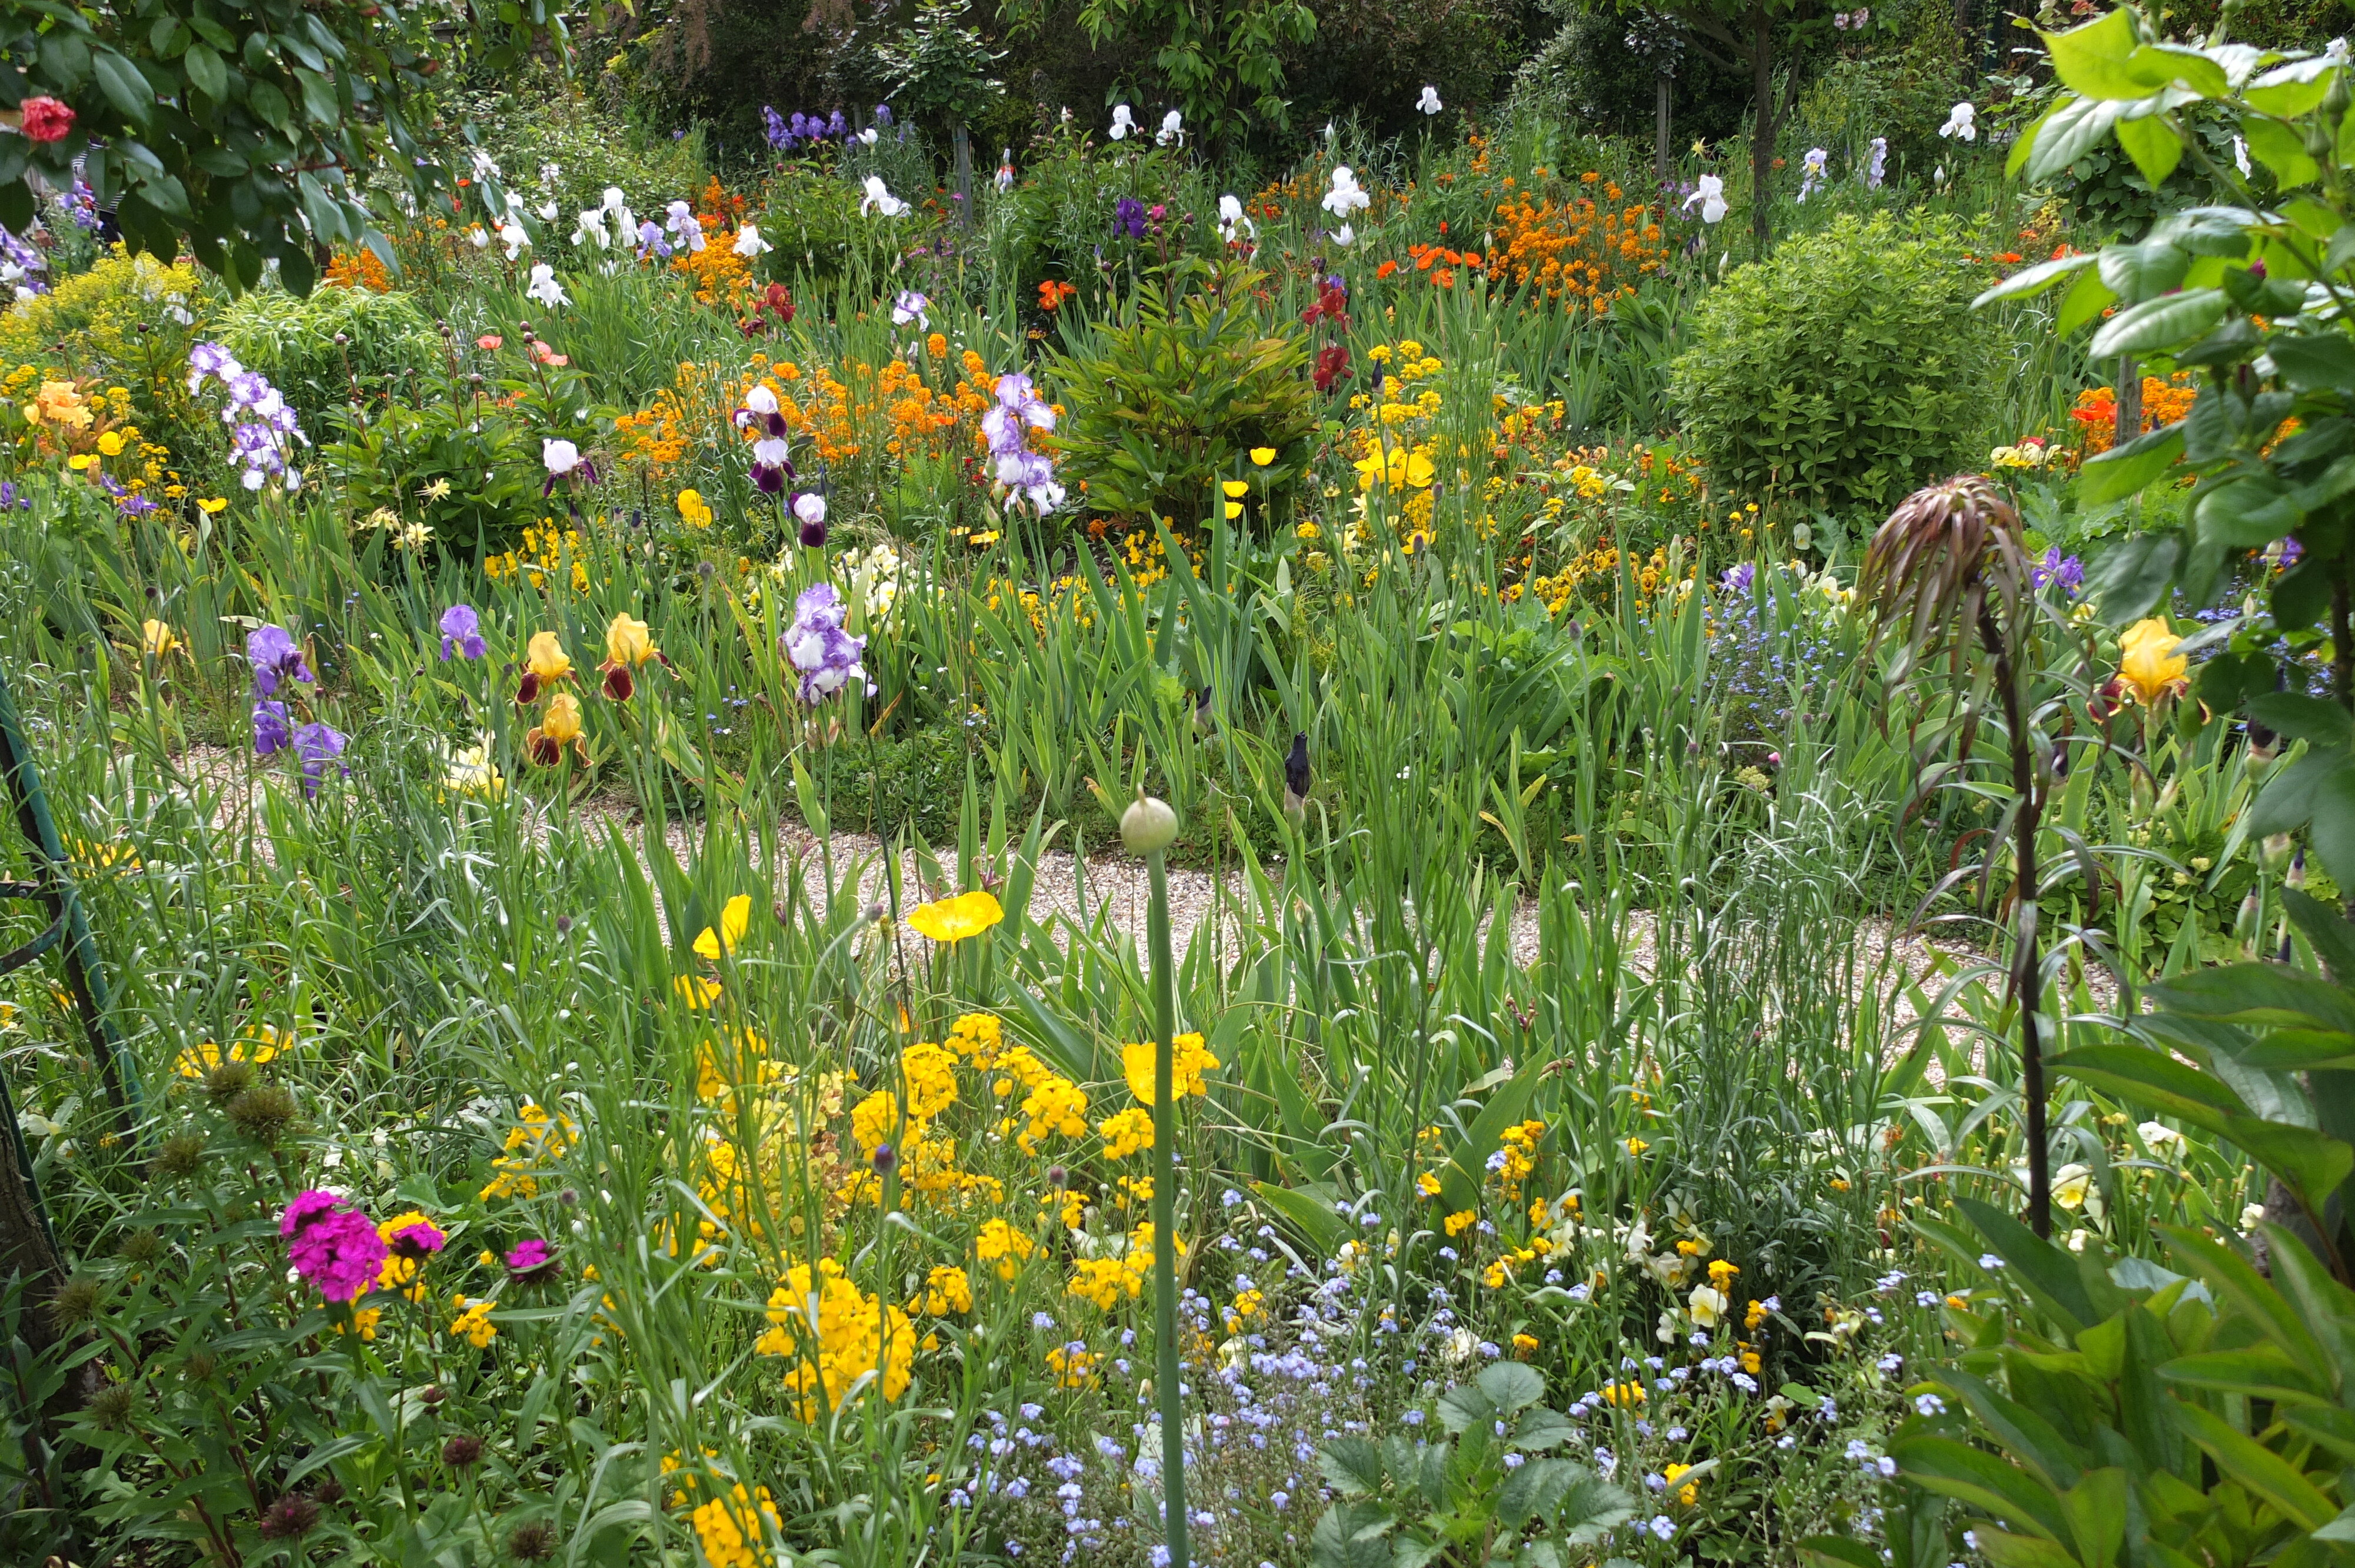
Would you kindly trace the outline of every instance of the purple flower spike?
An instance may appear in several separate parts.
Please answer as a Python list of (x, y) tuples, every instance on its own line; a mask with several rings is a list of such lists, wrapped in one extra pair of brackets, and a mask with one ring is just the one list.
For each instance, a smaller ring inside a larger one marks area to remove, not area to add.
[(306, 800), (315, 799), (319, 783), (329, 763), (334, 762), (342, 776), (348, 777), (350, 768), (339, 759), (347, 744), (348, 736), (324, 723), (315, 722), (294, 731), (292, 743), (302, 759), (303, 788)]
[(256, 701), (251, 715), (254, 735), (254, 747), (257, 757), (269, 757), (290, 747), (293, 743), (286, 703), (280, 701), (261, 699)]
[(441, 657), (445, 662), (454, 654), (469, 662), (485, 657), (486, 648), (481, 634), (477, 614), (471, 607), (462, 603), (452, 606), (440, 617)]
[(315, 683), (315, 676), (304, 659), (300, 648), (287, 630), (275, 625), (266, 625), (251, 630), (247, 639), (246, 651), (256, 691), (264, 697), (274, 695), (282, 676), (307, 683)]

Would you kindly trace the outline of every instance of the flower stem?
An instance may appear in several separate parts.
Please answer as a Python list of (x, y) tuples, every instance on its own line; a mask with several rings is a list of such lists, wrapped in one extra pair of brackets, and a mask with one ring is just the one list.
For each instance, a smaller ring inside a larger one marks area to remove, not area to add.
[(1150, 889), (1148, 935), (1153, 971), (1156, 1037), (1153, 1173), (1156, 1361), (1156, 1381), (1162, 1436), (1162, 1489), (1167, 1568), (1188, 1568), (1178, 1326), (1175, 1206), (1175, 1001), (1169, 906), (1164, 851), (1156, 851), (1146, 855)]

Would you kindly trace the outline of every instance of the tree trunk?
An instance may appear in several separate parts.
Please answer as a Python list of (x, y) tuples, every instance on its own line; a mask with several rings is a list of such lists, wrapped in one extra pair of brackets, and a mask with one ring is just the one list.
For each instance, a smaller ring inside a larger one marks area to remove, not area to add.
[(2114, 430), (2114, 445), (2122, 446), (2142, 434), (2143, 407), (2138, 361), (2133, 355), (2121, 355), (2118, 362), (2115, 400), (2115, 412)]
[(1755, 255), (1763, 260), (1770, 242), (1770, 203), (1775, 142), (1775, 117), (1772, 78), (1773, 43), (1770, 21), (1764, 5), (1756, 5), (1751, 12), (1752, 33), (1751, 54), (1753, 74), (1754, 104), (1752, 207)]
[(957, 217), (961, 226), (970, 228), (974, 223), (973, 170), (970, 140), (967, 128), (961, 124), (954, 128), (953, 134)]
[(2051, 1235), (2051, 1187), (2045, 1076), (2040, 1033), (2041, 978), (2038, 949), (2039, 873), (2035, 842), (2041, 815), (2033, 750), (2009, 645), (1989, 609), (1982, 603), (1977, 621), (1983, 646), (1994, 660), (1996, 681), (2005, 710), (2016, 797), (2014, 938), (2010, 980), (2012, 995), (2020, 1013), (2023, 1106), (2030, 1182), (2028, 1221), (2035, 1234), (2044, 1240)]
[(1671, 78), (1665, 71), (1656, 71), (1656, 175), (1658, 187), (1664, 197), (1668, 191), (1671, 167)]

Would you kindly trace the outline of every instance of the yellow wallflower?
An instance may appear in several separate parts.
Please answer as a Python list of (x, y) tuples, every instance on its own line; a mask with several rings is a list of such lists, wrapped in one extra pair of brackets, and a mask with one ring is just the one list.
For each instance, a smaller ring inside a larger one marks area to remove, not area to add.
[(1452, 1238), (1459, 1235), (1473, 1226), (1476, 1221), (1476, 1211), (1465, 1210), (1447, 1215), (1444, 1222), (1444, 1233)]
[(936, 1316), (964, 1313), (971, 1310), (974, 1299), (969, 1278), (962, 1268), (953, 1266), (937, 1266), (931, 1269), (919, 1302), (919, 1309)]
[(487, 1299), (470, 1300), (463, 1292), (453, 1292), (453, 1304), (460, 1310), (449, 1328), (452, 1335), (464, 1338), (477, 1349), (486, 1348), (496, 1336), (497, 1331), (489, 1316), (496, 1302)]
[(1154, 1146), (1154, 1125), (1149, 1112), (1140, 1107), (1132, 1107), (1116, 1113), (1101, 1123), (1098, 1129), (1103, 1142), (1103, 1152), (1108, 1159), (1122, 1160)]
[(1017, 1230), (1003, 1219), (992, 1219), (984, 1223), (976, 1237), (975, 1255), (980, 1261), (994, 1265), (1000, 1279), (1012, 1280), (1023, 1262), (1037, 1251), (1036, 1243), (1028, 1233)]
[(759, 1568), (765, 1560), (766, 1535), (782, 1529), (769, 1489), (762, 1486), (750, 1492), (740, 1482), (724, 1497), (715, 1497), (694, 1509), (689, 1518), (705, 1557), (712, 1568)]
[[(1221, 1063), (1207, 1049), (1202, 1034), (1190, 1033), (1175, 1036), (1172, 1069), (1173, 1097), (1207, 1095), (1203, 1073), (1220, 1068)], [(1154, 1104), (1157, 1045), (1152, 1042), (1124, 1044), (1122, 1049), (1124, 1073), (1132, 1096), (1146, 1107)]]

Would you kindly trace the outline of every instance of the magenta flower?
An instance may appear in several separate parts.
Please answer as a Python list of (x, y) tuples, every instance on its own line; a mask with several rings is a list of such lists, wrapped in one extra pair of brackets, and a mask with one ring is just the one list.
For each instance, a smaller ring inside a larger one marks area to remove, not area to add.
[(281, 1234), (288, 1238), (290, 1259), (300, 1277), (319, 1289), (324, 1300), (351, 1303), (372, 1286), (390, 1248), (367, 1216), (330, 1192), (309, 1190), (298, 1194), (288, 1205), (282, 1219)]
[(418, 1220), (395, 1231), (388, 1240), (391, 1252), (404, 1257), (416, 1260), (442, 1250), (447, 1243), (446, 1234), (429, 1221)]
[(522, 1242), (507, 1252), (505, 1257), (506, 1266), (514, 1275), (527, 1279), (542, 1278), (554, 1272), (556, 1259), (548, 1241), (532, 1237)]

